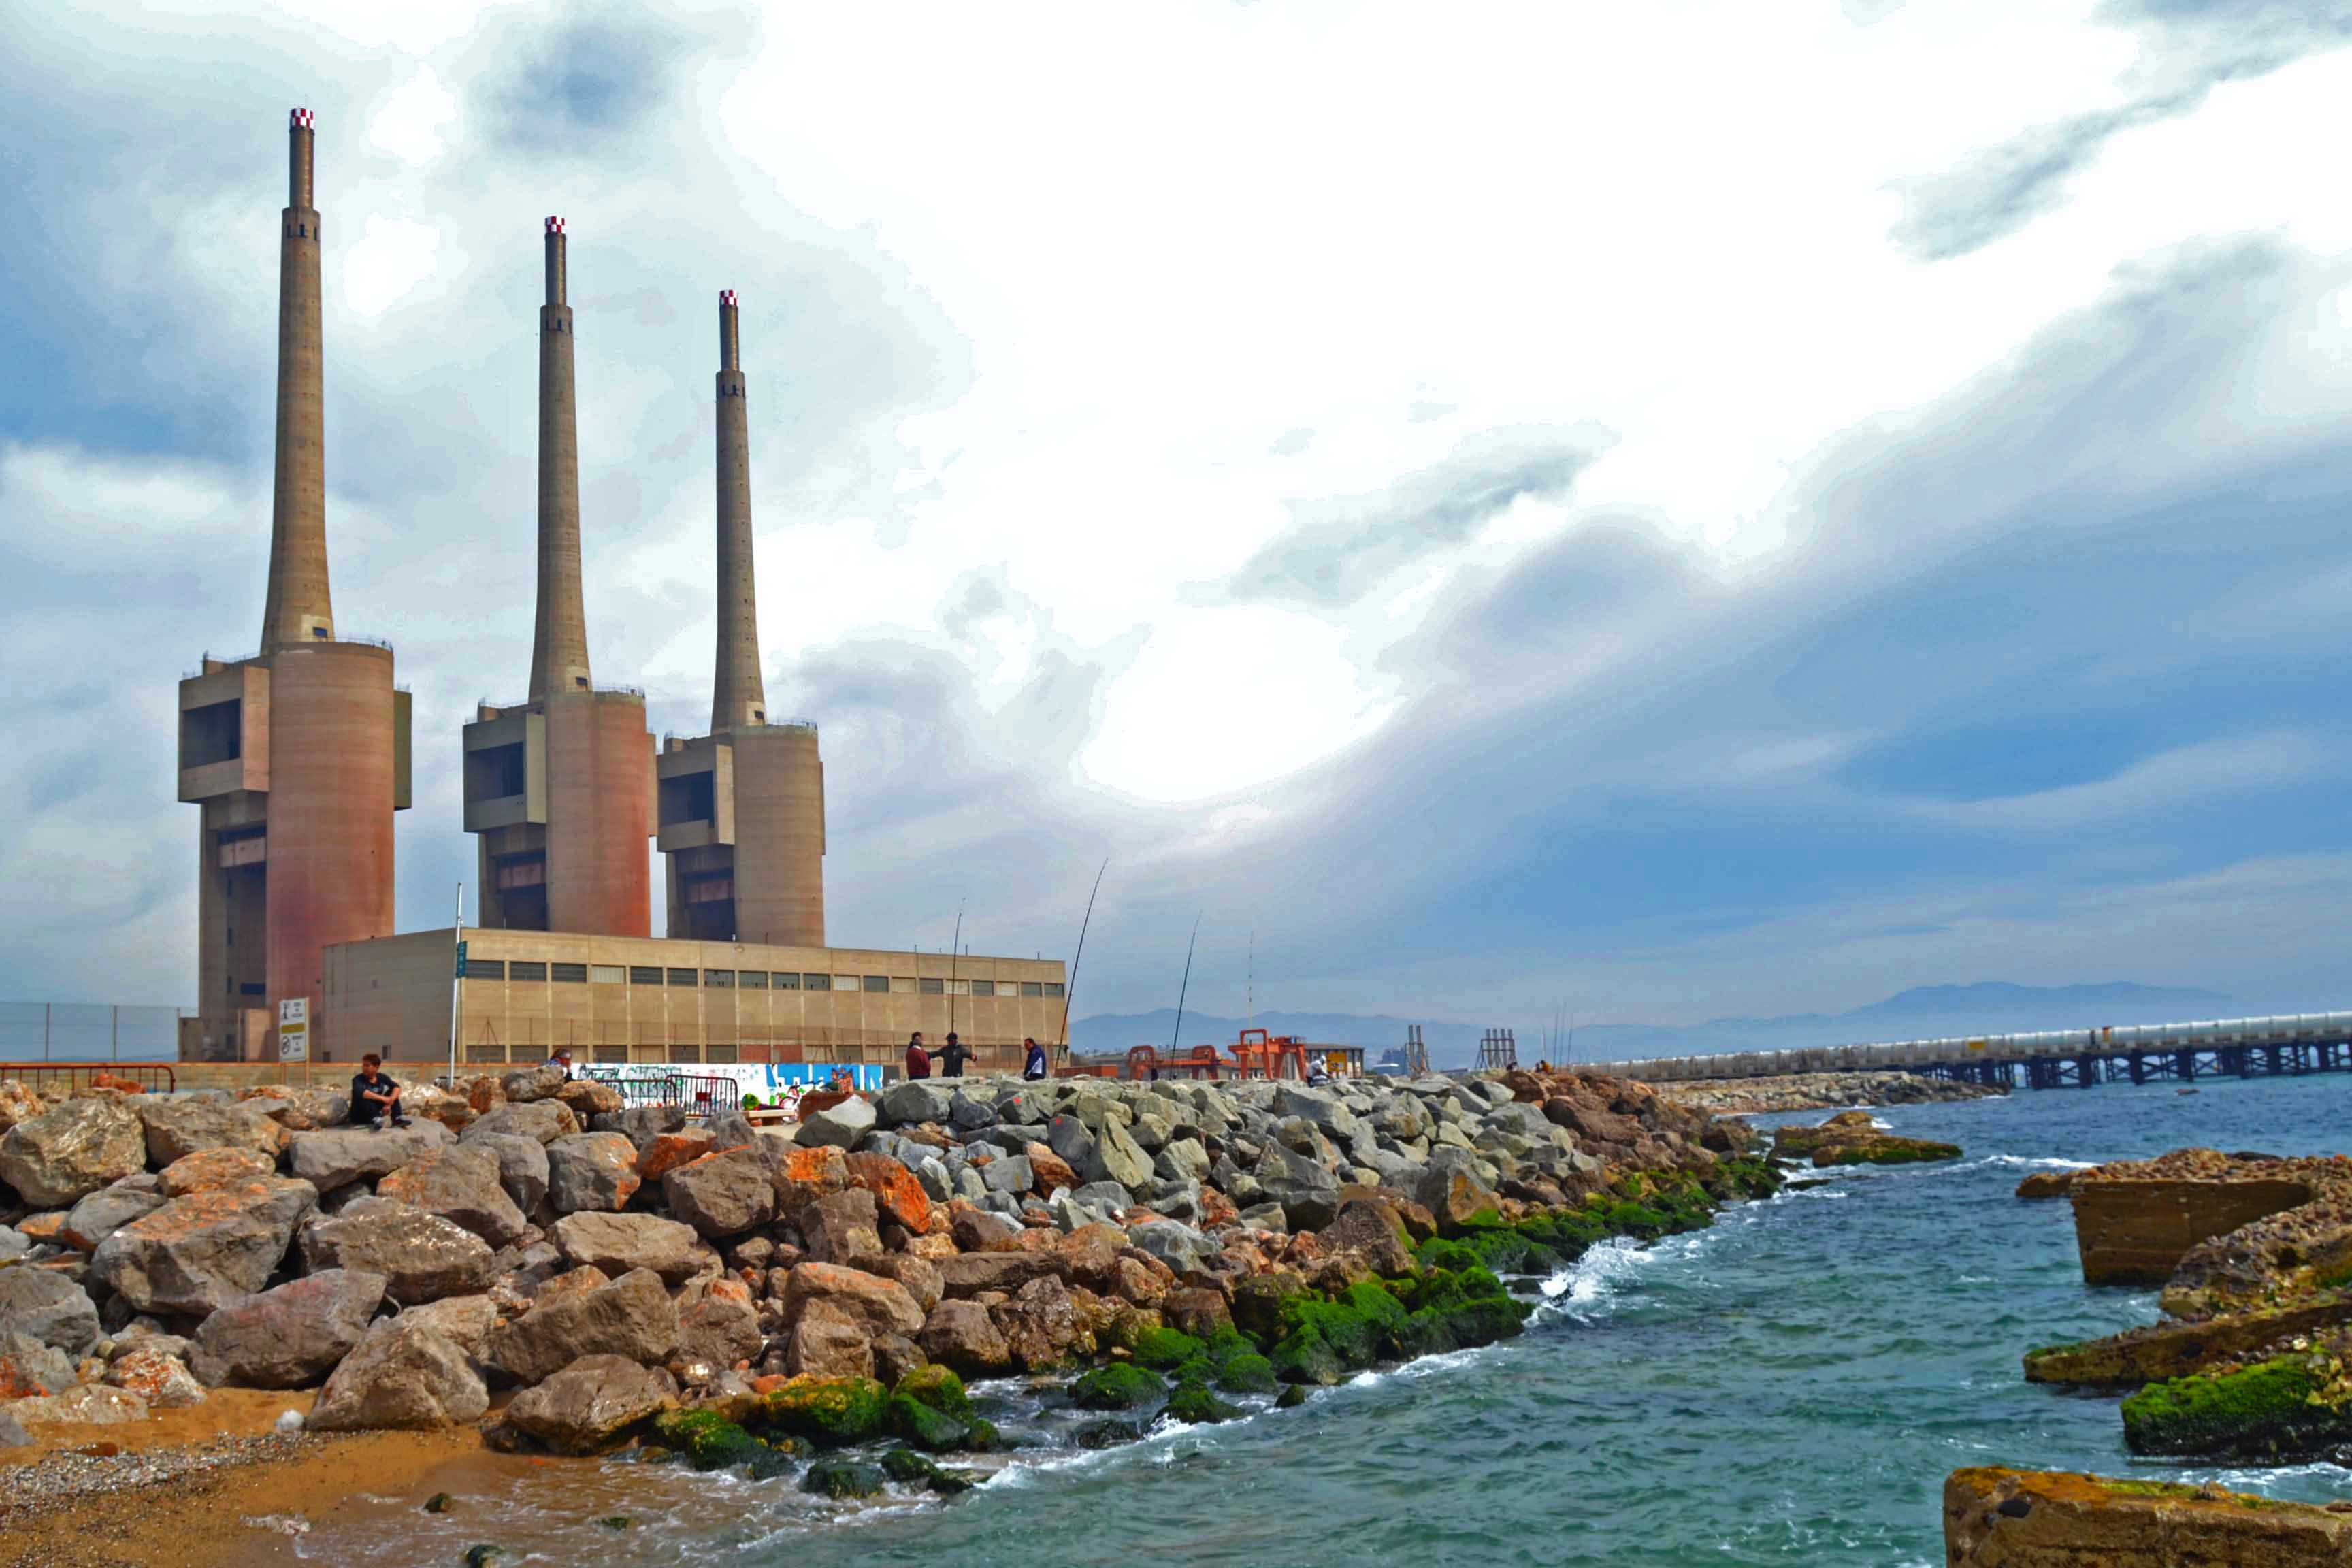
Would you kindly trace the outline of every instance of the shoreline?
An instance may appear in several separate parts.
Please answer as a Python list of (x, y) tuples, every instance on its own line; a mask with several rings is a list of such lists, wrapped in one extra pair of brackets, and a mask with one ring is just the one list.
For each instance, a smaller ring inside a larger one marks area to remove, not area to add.
[[(646, 1436), (612, 1451), (583, 1457), (502, 1451), (489, 1440), (506, 1398), (476, 1426), (426, 1432), (277, 1433), (273, 1425), (281, 1410), (308, 1411), (319, 1390), (277, 1393), (221, 1389), (207, 1405), (162, 1414), (187, 1422), (43, 1426), (35, 1443), (0, 1459), (0, 1568), (145, 1568), (166, 1562), (190, 1568), (235, 1568), (322, 1560), (297, 1547), (321, 1513), (345, 1522), (414, 1524), (434, 1494), (447, 1493), (450, 1538), (499, 1545), (502, 1562), (546, 1552), (616, 1510), (645, 1509), (650, 1470), (693, 1489), (710, 1480)], [(1162, 1413), (1117, 1442), (976, 1455), (975, 1490), (1041, 1454), (1049, 1468), (1221, 1424), (1182, 1421)], [(1389, 1377), (1421, 1363), (1496, 1348), (1513, 1336), (1370, 1363), (1322, 1387), (1285, 1384), (1300, 1405), (1365, 1376)], [(1082, 1362), (1054, 1373), (997, 1378), (972, 1390), (984, 1402), (1040, 1395), (1046, 1415), (1089, 1368)], [(1629, 1240), (1645, 1254), (1673, 1237), (1706, 1234), (1730, 1208), (1778, 1199), (1780, 1190), (1717, 1201), (1704, 1222), (1640, 1239), (1622, 1233), (1597, 1239), (1563, 1267)], [(539, 1511), (554, 1516), (539, 1531), (486, 1518), (503, 1492), (527, 1485)], [(1566, 1312), (1566, 1296), (1540, 1289), (1557, 1271), (1504, 1277), (1529, 1312)], [(953, 1497), (868, 1498), (843, 1509), (842, 1520), (870, 1515), (877, 1502), (905, 1510), (945, 1507)], [(1290, 1401), (1255, 1398), (1233, 1421), (1285, 1414)], [(812, 1512), (805, 1525), (823, 1530), (842, 1522)], [(80, 1450), (110, 1446), (121, 1452), (87, 1458)], [(127, 1477), (117, 1467), (135, 1459), (152, 1461)], [(797, 1492), (796, 1477), (764, 1483)], [(467, 1544), (457, 1544), (447, 1561), (461, 1562)], [(191, 1440), (179, 1427), (214, 1432)], [(834, 1451), (846, 1457), (877, 1445)]]
[(1745, 1116), (1967, 1102), (2008, 1097), (2009, 1090), (1906, 1073), (1836, 1071), (1755, 1078), (1680, 1080), (1649, 1085), (1661, 1098), (1691, 1110), (1716, 1116)]

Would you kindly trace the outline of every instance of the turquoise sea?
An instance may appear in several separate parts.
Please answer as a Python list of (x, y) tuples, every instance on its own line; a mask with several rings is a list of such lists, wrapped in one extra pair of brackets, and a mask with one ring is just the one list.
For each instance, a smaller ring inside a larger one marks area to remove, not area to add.
[(2021, 1381), (2023, 1351), (2153, 1320), (2153, 1292), (2084, 1287), (2066, 1204), (2018, 1202), (2011, 1189), (2030, 1170), (2203, 1146), (2285, 1153), (2352, 1152), (2352, 1078), (2209, 1084), (2187, 1098), (2168, 1087), (2020, 1092), (2004, 1100), (1879, 1110), (1896, 1131), (1958, 1142), (1967, 1155), (1948, 1165), (1838, 1173), (1829, 1183), (1726, 1212), (1712, 1229), (1643, 1249), (1610, 1246), (1552, 1281), (1528, 1333), (1512, 1342), (1367, 1375), (1291, 1411), (1088, 1451), (1049, 1400), (1013, 1384), (988, 1388), (1003, 1423), (1035, 1445), (968, 1497), (820, 1513), (786, 1481), (759, 1483), (623, 1464), (605, 1468), (638, 1521), (620, 1538), (524, 1482), (461, 1503), (460, 1517), (370, 1520), (364, 1540), (329, 1525), (301, 1539), (304, 1557), (333, 1562), (454, 1563), (471, 1542), (499, 1539), (520, 1562), (733, 1563), (754, 1568), (861, 1564), (1795, 1564), (1876, 1568), (1941, 1563), (1939, 1487), (1950, 1468), (1989, 1462), (2196, 1479), (2315, 1501), (2352, 1495), (2352, 1472), (2324, 1465), (2270, 1471), (2139, 1464), (2124, 1452), (2115, 1399), (2060, 1394)]

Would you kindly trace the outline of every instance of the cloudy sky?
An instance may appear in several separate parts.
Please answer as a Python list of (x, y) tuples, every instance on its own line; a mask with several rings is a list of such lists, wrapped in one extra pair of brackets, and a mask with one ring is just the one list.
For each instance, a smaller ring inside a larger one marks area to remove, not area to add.
[(330, 537), (339, 626), (390, 638), (416, 701), (417, 800), (398, 824), (401, 925), (438, 925), (473, 857), (457, 812), (457, 730), (476, 700), (519, 699), (529, 673), (540, 219), (570, 222), (591, 647), (599, 681), (645, 686), (658, 731), (706, 729), (712, 647), (711, 392), (718, 289), (742, 293), (769, 699), (822, 724), (830, 792), (829, 927), (842, 943), (944, 946), (961, 900), (975, 952), (1068, 953), (1095, 869), (1108, 858), (1077, 1010), (1167, 1005), (1198, 913), (1194, 1005), (1238, 1013), (1254, 931), (1257, 1005), (1536, 1026), (1557, 1005), (1623, 1021), (1842, 1009), (1918, 983), (2132, 980), (2224, 990), (2252, 1011), (2351, 1004), (2352, 348), (2352, 5), (2335, 0), (1667, 0), (1454, 6), (1318, 4), (674, 5), (80, 4), (0, 16), (0, 997), (194, 1003), (194, 810), (172, 801), (174, 681), (258, 641), (269, 516), (276, 250), (288, 106), (316, 110), (325, 258)]

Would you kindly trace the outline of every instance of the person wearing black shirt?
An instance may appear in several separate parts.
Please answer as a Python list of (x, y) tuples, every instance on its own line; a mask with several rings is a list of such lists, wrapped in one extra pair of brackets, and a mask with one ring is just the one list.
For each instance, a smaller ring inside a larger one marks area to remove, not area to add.
[(975, 1053), (961, 1044), (956, 1032), (950, 1032), (946, 1037), (946, 1042), (939, 1055), (943, 1079), (961, 1079), (963, 1075), (963, 1066)]
[(404, 1128), (412, 1123), (401, 1110), (401, 1087), (381, 1070), (381, 1058), (373, 1052), (362, 1056), (360, 1072), (352, 1078), (350, 1119), (355, 1124), (362, 1124), (379, 1131), (389, 1121), (393, 1125)]

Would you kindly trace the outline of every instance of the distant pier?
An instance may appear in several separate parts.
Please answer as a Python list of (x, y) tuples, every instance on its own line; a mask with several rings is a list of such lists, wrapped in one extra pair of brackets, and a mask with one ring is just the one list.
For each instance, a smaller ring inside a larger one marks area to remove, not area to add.
[(2352, 1070), (2352, 1011), (1969, 1037), (1763, 1052), (1742, 1052), (1577, 1064), (1579, 1069), (1656, 1082), (1774, 1077), (1801, 1073), (1895, 1071), (2006, 1088), (2089, 1088), (2102, 1082), (2194, 1082), (2201, 1079), (2290, 1076)]

